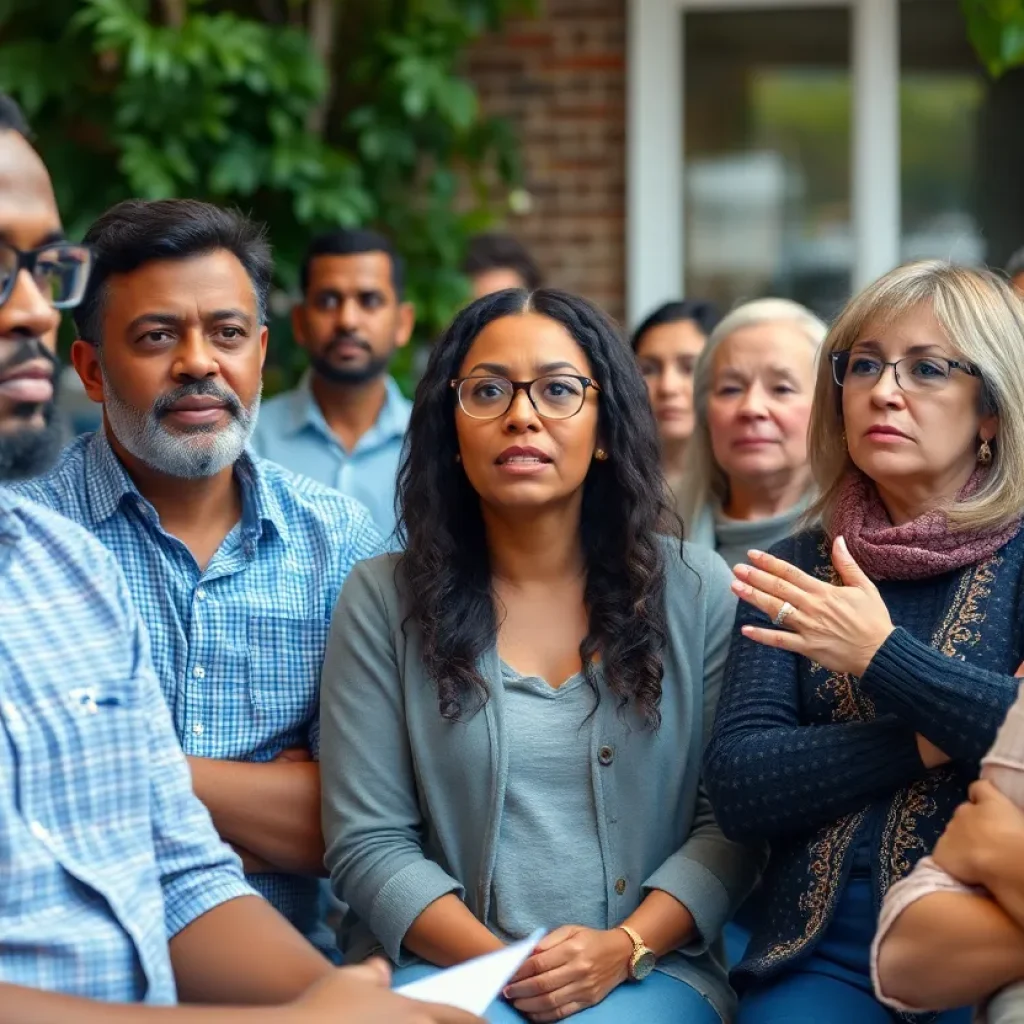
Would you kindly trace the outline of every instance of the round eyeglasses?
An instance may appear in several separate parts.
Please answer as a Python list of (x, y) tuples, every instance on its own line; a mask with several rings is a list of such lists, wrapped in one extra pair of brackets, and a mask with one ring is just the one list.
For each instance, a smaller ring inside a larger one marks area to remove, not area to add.
[(7, 302), (14, 290), (19, 273), (23, 269), (29, 272), (43, 297), (53, 308), (60, 310), (73, 308), (79, 304), (85, 292), (92, 264), (92, 253), (89, 247), (66, 242), (57, 242), (28, 251), (20, 250), (0, 240), (0, 306)]
[(873, 388), (889, 366), (893, 367), (896, 384), (907, 393), (916, 394), (932, 393), (945, 387), (948, 383), (953, 371), (958, 370), (971, 376), (980, 377), (980, 372), (969, 364), (937, 356), (927, 355), (908, 356), (896, 361), (885, 361), (873, 355), (843, 351), (831, 355), (833, 378), (837, 385), (846, 389), (869, 390)]
[(525, 391), (535, 411), (542, 417), (548, 419), (566, 419), (576, 415), (583, 408), (588, 387), (599, 394), (600, 388), (591, 378), (568, 374), (542, 376), (531, 381), (512, 381), (500, 376), (471, 376), (450, 381), (450, 385), (456, 392), (459, 404), (465, 414), (474, 419), (489, 420), (503, 416), (510, 408), (517, 392)]

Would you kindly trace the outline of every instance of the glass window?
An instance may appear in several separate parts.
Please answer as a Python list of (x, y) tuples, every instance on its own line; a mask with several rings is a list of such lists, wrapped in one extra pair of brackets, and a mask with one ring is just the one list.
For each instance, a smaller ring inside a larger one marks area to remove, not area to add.
[(850, 287), (853, 252), (850, 196), (851, 138), (850, 14), (848, 7), (690, 12), (684, 15), (684, 139), (685, 295), (713, 298), (727, 308), (740, 301), (770, 295), (794, 298), (828, 317), (844, 302)]
[(1024, 244), (1024, 140), (1020, 127), (1024, 106), (1024, 71), (1015, 71), (994, 82), (985, 74), (968, 41), (958, 0), (903, 0), (901, 7), (901, 150), (902, 258), (934, 257), (1002, 266), (1012, 251)]

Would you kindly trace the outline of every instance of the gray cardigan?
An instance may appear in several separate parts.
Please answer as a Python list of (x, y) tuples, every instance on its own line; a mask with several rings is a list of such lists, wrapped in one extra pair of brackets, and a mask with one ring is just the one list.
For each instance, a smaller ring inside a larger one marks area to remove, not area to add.
[[(331, 627), (321, 687), (321, 757), (323, 828), (333, 891), (351, 907), (340, 937), (347, 959), (360, 959), (381, 948), (396, 964), (410, 963), (401, 941), (425, 907), (445, 894), (456, 893), (481, 922), (487, 919), (507, 775), (508, 751), (504, 741), (502, 675), (496, 646), (478, 664), (489, 694), (484, 708), (460, 723), (448, 722), (439, 713), (436, 690), (422, 668), (421, 638), (402, 601), (398, 555), (388, 555), (358, 564), (347, 578)], [(670, 893), (690, 910), (701, 935), (663, 968), (703, 993), (727, 1020), (734, 1001), (724, 971), (708, 949), (757, 880), (760, 859), (723, 836), (699, 779), (703, 750), (710, 737), (736, 608), (729, 586), (731, 573), (715, 553), (687, 544), (683, 563), (676, 544), (667, 546), (668, 633), (660, 731), (652, 735), (632, 711), (620, 712), (606, 692), (597, 710), (592, 733), (591, 767), (608, 896), (609, 928), (624, 920), (653, 888)]]

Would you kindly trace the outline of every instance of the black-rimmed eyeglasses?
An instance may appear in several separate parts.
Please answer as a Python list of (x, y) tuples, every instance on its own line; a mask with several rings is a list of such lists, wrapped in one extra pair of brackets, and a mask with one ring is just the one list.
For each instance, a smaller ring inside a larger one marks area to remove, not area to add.
[(589, 377), (567, 374), (541, 376), (531, 381), (512, 381), (500, 376), (471, 376), (450, 381), (450, 385), (456, 392), (459, 404), (466, 415), (474, 419), (489, 420), (503, 416), (510, 408), (517, 392), (525, 391), (533, 407), (543, 419), (567, 419), (579, 413), (585, 403), (587, 388), (599, 393), (601, 388)]
[(92, 254), (89, 247), (68, 242), (57, 242), (28, 251), (20, 250), (0, 240), (0, 307), (7, 302), (13, 292), (20, 270), (27, 270), (46, 301), (57, 310), (71, 309), (79, 304), (85, 292), (92, 263)]
[(946, 387), (954, 370), (958, 370), (971, 376), (980, 377), (980, 372), (970, 364), (932, 355), (919, 355), (907, 356), (895, 361), (885, 361), (874, 355), (846, 351), (831, 354), (833, 378), (838, 386), (848, 389), (871, 390), (889, 367), (893, 367), (896, 385), (906, 392), (918, 394), (934, 392)]

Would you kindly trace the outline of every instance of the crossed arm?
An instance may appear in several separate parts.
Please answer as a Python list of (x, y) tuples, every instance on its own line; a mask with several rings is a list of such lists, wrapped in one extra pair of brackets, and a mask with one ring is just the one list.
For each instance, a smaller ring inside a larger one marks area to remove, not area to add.
[(276, 872), (324, 876), (324, 845), (320, 821), (320, 766), (303, 752), (287, 751), (276, 760), (268, 763), (237, 762), (193, 757), (189, 758), (194, 791), (207, 808), (222, 839), (234, 846), (242, 857), (247, 873)]

